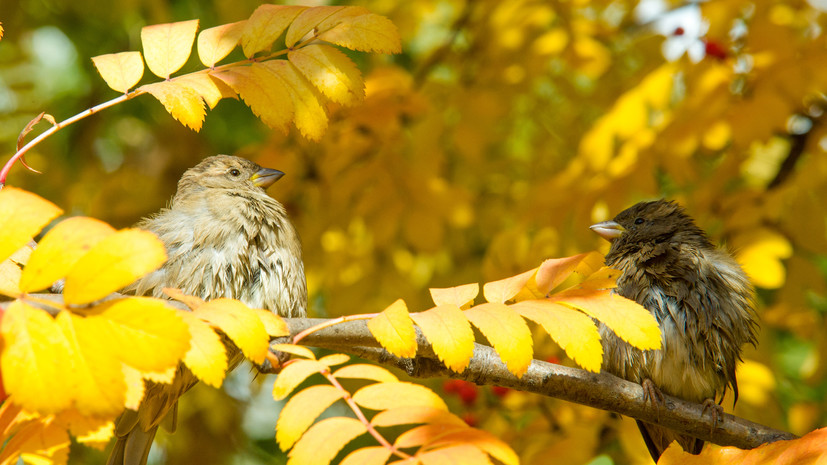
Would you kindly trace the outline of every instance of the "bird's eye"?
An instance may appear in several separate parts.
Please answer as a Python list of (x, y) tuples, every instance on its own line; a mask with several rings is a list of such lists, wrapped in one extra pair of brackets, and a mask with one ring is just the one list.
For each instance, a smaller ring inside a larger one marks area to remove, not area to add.
[(239, 170), (237, 169), (231, 169), (229, 172), (231, 176), (236, 177), (240, 175), (241, 174)]
[(644, 223), (644, 219), (639, 217), (634, 220), (634, 224), (639, 225), (643, 223)]

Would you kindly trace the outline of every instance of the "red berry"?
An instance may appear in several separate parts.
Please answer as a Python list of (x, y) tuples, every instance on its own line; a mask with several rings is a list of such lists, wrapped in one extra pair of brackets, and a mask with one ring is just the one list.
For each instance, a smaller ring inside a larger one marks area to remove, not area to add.
[(511, 390), (508, 388), (503, 387), (499, 386), (492, 386), (492, 393), (496, 396), (500, 398), (502, 398), (506, 396)]
[(549, 363), (558, 364), (560, 363), (560, 359), (556, 356), (550, 356), (545, 359), (545, 361)]
[(674, 36), (682, 36), (685, 32), (685, 31), (683, 27), (677, 27), (673, 33)]
[(470, 406), (474, 404), (478, 396), (478, 390), (477, 386), (470, 383), (465, 384), (467, 385), (462, 386), (458, 392), (459, 396), (461, 400), (465, 406)]
[(705, 40), (705, 51), (707, 56), (710, 56), (719, 60), (724, 60), (727, 56), (727, 52), (725, 48), (719, 43), (715, 41), (711, 40)]
[(443, 384), (443, 391), (446, 393), (457, 393), (461, 387), (464, 381), (460, 380), (450, 379), (452, 380), (446, 380)]
[(475, 415), (471, 412), (467, 412), (463, 415), (463, 419), (469, 426), (474, 427), (477, 423), (477, 419)]

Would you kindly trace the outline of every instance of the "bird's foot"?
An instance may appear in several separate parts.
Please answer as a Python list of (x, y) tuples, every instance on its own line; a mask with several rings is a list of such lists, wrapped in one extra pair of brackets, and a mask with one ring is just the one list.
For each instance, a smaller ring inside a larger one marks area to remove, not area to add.
[(722, 406), (715, 402), (715, 400), (711, 398), (706, 398), (703, 403), (703, 408), (701, 414), (702, 418), (708, 409), (709, 410), (712, 422), (711, 423), (710, 433), (714, 432), (715, 428), (716, 428), (718, 423), (723, 421), (723, 416), (724, 414)]
[(663, 394), (657, 386), (650, 379), (646, 378), (641, 383), (644, 393), (643, 399), (645, 403), (651, 403), (656, 410), (657, 416), (657, 420), (659, 423), (659, 417), (660, 411), (665, 402), (665, 399)]

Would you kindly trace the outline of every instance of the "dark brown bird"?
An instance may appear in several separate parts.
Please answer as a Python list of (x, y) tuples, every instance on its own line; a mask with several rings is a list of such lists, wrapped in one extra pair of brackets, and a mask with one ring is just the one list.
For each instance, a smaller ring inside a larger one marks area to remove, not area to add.
[[(134, 283), (126, 292), (164, 298), (163, 287), (176, 288), (205, 300), (220, 298), (235, 298), (254, 308), (264, 308), (288, 317), (306, 317), (307, 290), (299, 238), (282, 205), (266, 194), (265, 189), (284, 175), (281, 171), (261, 167), (246, 159), (224, 155), (217, 155), (206, 159), (184, 173), (169, 207), (138, 223), (137, 227), (156, 233), (166, 246), (168, 260), (161, 268)], [(116, 427), (117, 442), (108, 460), (109, 465), (145, 465), (154, 436), (161, 421), (172, 411), (173, 425), (177, 399), (198, 381), (184, 365), (179, 365), (175, 380), (170, 384), (147, 383), (146, 393), (138, 411), (126, 410), (118, 420)], [(229, 368), (235, 367), (242, 359), (240, 351), (226, 340)]]
[[(669, 201), (640, 202), (618, 214), (613, 220), (592, 225), (591, 229), (612, 243), (604, 263), (608, 266), (620, 270), (616, 292), (641, 304), (653, 314), (660, 325), (663, 349), (644, 351), (630, 346), (601, 323), (600, 329), (604, 352), (603, 369), (622, 378), (642, 384), (648, 399), (657, 402), (661, 392), (710, 407), (713, 421), (717, 421), (720, 407), (714, 400), (722, 398), (728, 388), (732, 388), (736, 402), (738, 394), (735, 370), (745, 343), (756, 344), (757, 319), (753, 304), (753, 289), (743, 270), (728, 253), (714, 246), (678, 204)], [(704, 441), (652, 424), (636, 421), (652, 457), (656, 461), (672, 441), (678, 441), (684, 450), (696, 454), (700, 453)]]

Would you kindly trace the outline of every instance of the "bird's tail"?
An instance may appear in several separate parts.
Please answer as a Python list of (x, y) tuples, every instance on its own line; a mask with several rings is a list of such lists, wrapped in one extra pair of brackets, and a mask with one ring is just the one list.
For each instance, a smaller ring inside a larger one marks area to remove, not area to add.
[(157, 425), (145, 431), (136, 424), (134, 428), (123, 436), (119, 436), (114, 448), (110, 454), (107, 465), (145, 465), (147, 461), (148, 455), (158, 427)]
[(679, 433), (667, 428), (636, 420), (638, 427), (650, 453), (654, 461), (657, 462), (662, 453), (666, 450), (671, 442), (676, 441), (685, 451), (695, 455), (700, 454), (704, 444), (704, 441), (689, 435)]

